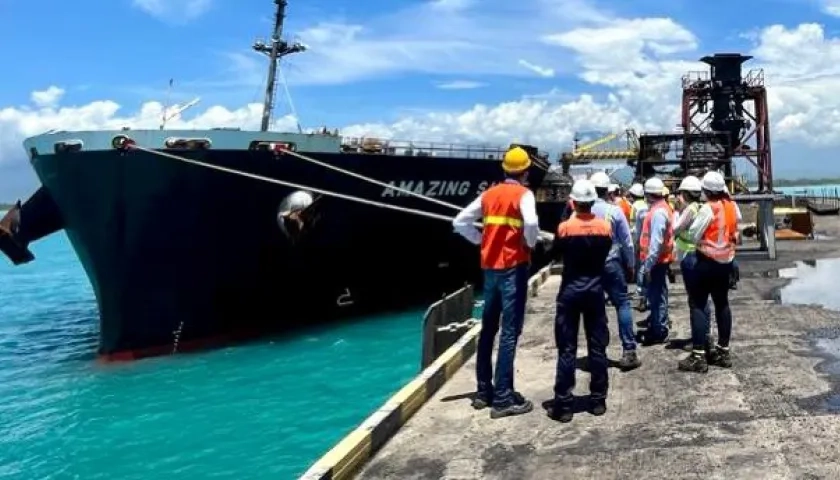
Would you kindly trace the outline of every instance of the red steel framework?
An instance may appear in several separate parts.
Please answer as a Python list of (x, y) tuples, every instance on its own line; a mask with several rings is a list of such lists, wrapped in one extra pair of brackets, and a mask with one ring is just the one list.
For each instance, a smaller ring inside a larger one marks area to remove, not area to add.
[[(740, 76), (740, 63), (753, 57), (734, 54), (718, 54), (704, 57), (700, 60), (711, 65), (711, 72), (689, 71), (682, 79), (682, 125), (686, 146), (690, 142), (689, 138), (704, 134), (715, 133), (726, 145), (722, 145), (717, 159), (723, 166), (728, 176), (732, 176), (732, 160), (744, 158), (755, 167), (759, 193), (772, 192), (773, 186), (770, 134), (767, 97), (763, 69), (751, 70), (744, 76)], [(733, 59), (737, 65), (737, 81), (720, 80), (715, 69), (724, 70), (717, 63), (718, 59), (728, 63), (731, 68)], [(691, 149), (686, 147), (684, 155), (690, 157), (684, 159), (687, 163), (710, 160), (706, 158), (691, 158)], [(725, 139), (738, 137), (733, 141)]]

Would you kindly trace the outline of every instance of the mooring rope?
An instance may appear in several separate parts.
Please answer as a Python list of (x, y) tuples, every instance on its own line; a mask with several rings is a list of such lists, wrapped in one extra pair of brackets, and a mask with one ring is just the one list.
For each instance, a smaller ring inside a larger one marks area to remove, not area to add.
[(124, 148), (145, 152), (178, 161), (227, 173), (300, 190), (306, 190), (323, 195), (368, 205), (441, 220), (451, 222), (454, 217), (396, 205), (376, 201), (296, 183), (263, 176), (261, 175), (203, 162), (173, 154), (128, 143)]
[[(182, 162), (256, 180), (296, 189), (309, 191), (323, 195), (358, 203), (444, 221), (452, 222), (455, 217), (425, 211), (377, 201), (310, 186), (264, 176), (252, 173), (191, 159), (170, 153), (140, 146), (127, 137), (118, 143), (115, 137), (115, 148), (136, 150)], [(399, 191), (446, 206), (460, 210), (462, 207), (419, 194), (409, 190), (402, 189), (369, 177), (337, 167), (322, 162), (296, 153), (284, 150), (283, 153), (291, 154), (308, 161), (331, 168), (346, 174)], [(475, 227), (483, 228), (483, 223), (475, 221)], [(540, 234), (554, 236), (549, 232), (541, 231)]]

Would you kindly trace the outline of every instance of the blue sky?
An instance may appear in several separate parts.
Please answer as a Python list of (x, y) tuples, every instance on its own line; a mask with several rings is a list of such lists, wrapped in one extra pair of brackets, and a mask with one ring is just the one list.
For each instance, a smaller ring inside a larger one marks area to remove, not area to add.
[[(827, 92), (840, 87), (839, 23), (830, 0), (652, 1), (521, 0), (517, 2), (494, 0), (381, 1), (289, 0), (285, 37), (305, 42), (311, 49), (288, 60), (283, 67), (300, 121), (305, 127), (345, 127), (345, 131), (427, 139), (443, 138), (500, 142), (526, 138), (556, 150), (567, 144), (574, 130), (611, 130), (627, 126), (669, 129), (678, 121), (679, 73), (694, 68), (698, 57), (718, 51), (737, 51), (756, 54), (755, 66), (765, 67), (771, 87), (777, 176), (840, 175), (840, 166), (824, 166), (840, 143), (840, 127), (823, 128), (840, 110), (840, 101)], [(237, 121), (253, 126), (255, 110), (245, 111), (247, 103), (261, 102), (266, 62), (249, 48), (256, 37), (269, 37), (274, 6), (272, 0), (122, 0), (69, 2), (54, 0), (28, 1), (0, 0), (0, 60), (6, 68), (0, 96), (0, 200), (23, 195), (36, 186), (19, 145), (22, 137), (51, 128), (104, 128), (116, 116), (145, 126), (156, 103), (164, 101), (168, 79), (175, 78), (174, 102), (200, 97), (203, 101), (181, 119), (193, 126)], [(32, 94), (52, 86), (62, 94), (35, 104)], [(291, 112), (281, 88), (277, 110), (278, 118)], [(102, 101), (116, 102), (119, 112), (103, 107)], [(226, 109), (219, 118), (216, 106)], [(807, 76), (807, 89), (799, 82)]]

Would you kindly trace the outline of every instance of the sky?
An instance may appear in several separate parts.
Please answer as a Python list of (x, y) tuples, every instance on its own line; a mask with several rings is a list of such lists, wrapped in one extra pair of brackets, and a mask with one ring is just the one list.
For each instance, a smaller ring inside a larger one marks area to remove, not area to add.
[[(741, 52), (755, 57), (746, 66), (764, 69), (769, 95), (775, 174), (777, 178), (840, 176), (840, 0), (709, 0), (702, 2), (684, 0), (619, 2), (615, 0), (369, 0), (352, 3), (346, 0), (289, 0), (284, 38), (304, 43), (309, 50), (284, 59), (282, 69), (290, 94), (279, 88), (273, 129), (338, 127), (344, 135), (499, 144), (522, 140), (556, 152), (569, 148), (576, 131), (672, 131), (679, 120), (680, 78), (686, 71), (706, 70), (699, 57), (717, 52)], [(197, 97), (201, 102), (168, 123), (168, 127), (258, 127), (268, 59), (250, 49), (255, 39), (270, 37), (275, 3), (271, 0), (110, 0), (40, 1), (0, 0), (0, 62), (3, 73), (0, 94), (0, 201), (25, 197), (38, 187), (20, 142), (26, 137), (52, 129), (157, 128), (164, 103), (183, 104)]]

